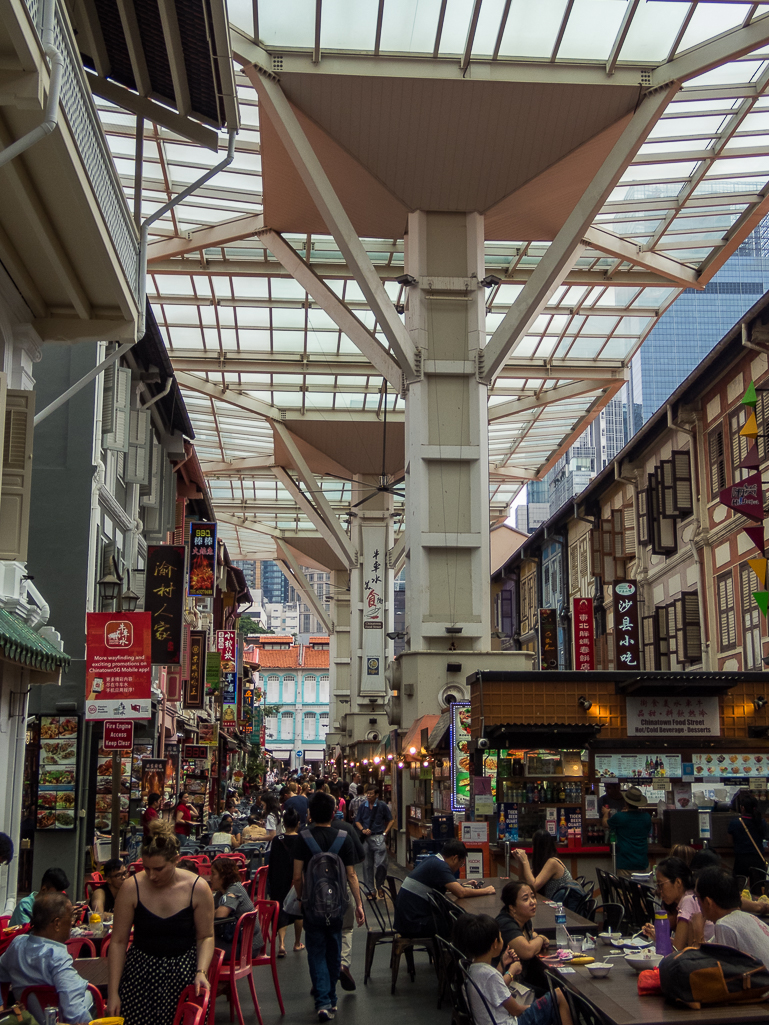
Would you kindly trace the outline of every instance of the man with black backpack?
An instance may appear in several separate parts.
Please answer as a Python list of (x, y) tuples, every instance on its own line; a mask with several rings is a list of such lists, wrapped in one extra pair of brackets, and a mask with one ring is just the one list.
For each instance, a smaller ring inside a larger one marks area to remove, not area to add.
[(318, 790), (309, 801), (309, 814), (313, 825), (301, 831), (295, 854), (293, 882), (298, 897), (302, 903), (305, 932), (305, 941), (318, 1021), (325, 1022), (334, 1019), (337, 1007), (336, 985), (340, 975), (342, 926), (348, 903), (347, 886), (351, 890), (355, 904), (355, 919), (359, 927), (364, 924), (364, 915), (357, 876), (354, 869), (355, 855), (351, 838), (345, 831), (334, 827), (335, 800), (329, 795)]

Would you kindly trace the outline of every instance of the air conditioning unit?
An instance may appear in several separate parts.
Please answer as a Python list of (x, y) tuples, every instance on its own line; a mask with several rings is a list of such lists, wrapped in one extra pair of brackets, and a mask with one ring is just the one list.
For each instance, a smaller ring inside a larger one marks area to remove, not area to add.
[(380, 741), (381, 737), (379, 731), (375, 730), (371, 730), (366, 733), (365, 739), (368, 741), (372, 741), (376, 742)]

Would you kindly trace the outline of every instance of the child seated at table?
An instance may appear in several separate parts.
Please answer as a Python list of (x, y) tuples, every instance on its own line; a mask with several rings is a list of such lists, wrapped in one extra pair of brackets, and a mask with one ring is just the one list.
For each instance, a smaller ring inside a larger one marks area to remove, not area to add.
[[(471, 981), (465, 985), (466, 996), (475, 1025), (552, 1025), (558, 1020), (551, 995), (547, 994), (534, 1001), (530, 1006), (524, 1006), (510, 992), (509, 985), (521, 971), (521, 965), (513, 951), (506, 948), (497, 923), (491, 916), (465, 914), (458, 919), (454, 927), (454, 944), (472, 963), (467, 971)], [(562, 1025), (572, 1025), (571, 1015), (563, 993), (559, 988), (556, 995)], [(492, 961), (500, 957), (499, 969), (493, 968)]]

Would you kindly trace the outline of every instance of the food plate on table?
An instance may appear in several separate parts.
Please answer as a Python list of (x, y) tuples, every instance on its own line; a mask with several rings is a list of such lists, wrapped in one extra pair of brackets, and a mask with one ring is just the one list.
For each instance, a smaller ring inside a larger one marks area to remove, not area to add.
[(645, 938), (632, 938), (617, 941), (616, 946), (631, 950), (642, 950), (652, 946), (653, 941)]

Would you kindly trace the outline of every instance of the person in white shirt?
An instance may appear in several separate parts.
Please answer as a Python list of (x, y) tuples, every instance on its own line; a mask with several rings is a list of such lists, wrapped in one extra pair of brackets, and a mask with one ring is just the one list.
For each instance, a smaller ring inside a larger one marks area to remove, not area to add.
[(714, 942), (738, 949), (755, 957), (769, 967), (769, 925), (754, 915), (740, 910), (741, 896), (738, 882), (733, 875), (718, 868), (710, 868), (701, 873), (697, 881), (697, 891), (704, 918), (715, 923)]
[[(521, 965), (512, 951), (506, 948), (497, 923), (491, 916), (465, 914), (455, 923), (453, 939), (455, 945), (472, 963), (468, 969), (469, 982), (464, 986), (474, 1025), (555, 1025), (559, 1013), (561, 1025), (573, 1025), (567, 1002), (561, 990), (556, 989), (557, 1011), (554, 1006), (552, 994), (548, 994), (536, 1000), (529, 1006), (525, 1006), (514, 997), (508, 986), (521, 971)], [(492, 961), (500, 959), (498, 969), (493, 967)]]

